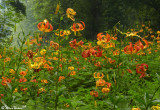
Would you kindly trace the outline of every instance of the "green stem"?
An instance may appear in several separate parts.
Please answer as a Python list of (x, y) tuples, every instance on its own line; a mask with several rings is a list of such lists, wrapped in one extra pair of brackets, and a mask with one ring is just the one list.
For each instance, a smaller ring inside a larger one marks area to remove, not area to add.
[(22, 57), (22, 52), (23, 46), (25, 42), (25, 36), (22, 42), (22, 44), (20, 48), (20, 57), (19, 58), (17, 67), (15, 77), (16, 77), (15, 80), (17, 78), (18, 74), (18, 72), (20, 64)]
[(57, 93), (58, 89), (58, 81), (59, 75), (59, 71), (60, 57), (60, 30), (61, 22), (61, 18), (60, 20), (59, 27), (59, 31), (58, 42), (59, 46), (58, 57), (58, 65), (56, 79), (56, 93), (55, 106), (55, 110), (57, 110), (58, 104), (58, 99), (59, 97)]

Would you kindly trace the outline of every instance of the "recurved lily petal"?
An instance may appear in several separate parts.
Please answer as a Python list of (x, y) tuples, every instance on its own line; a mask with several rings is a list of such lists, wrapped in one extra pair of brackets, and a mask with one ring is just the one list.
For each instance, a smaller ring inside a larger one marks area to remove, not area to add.
[(140, 49), (140, 47), (135, 44), (133, 48), (132, 43), (131, 41), (130, 44), (131, 45), (126, 46), (124, 49), (125, 54), (130, 54), (137, 53)]
[(102, 48), (100, 51), (99, 47), (96, 52), (96, 57), (101, 57), (102, 55)]
[[(71, 28), (71, 30), (76, 32), (76, 31), (81, 31), (84, 30), (85, 27), (85, 23), (82, 20), (81, 23), (73, 23), (73, 26)], [(81, 24), (82, 23), (82, 24)]]
[(106, 35), (101, 35), (104, 33), (98, 33), (97, 36), (97, 40), (102, 41), (106, 43), (108, 43), (109, 42), (111, 38), (109, 34), (107, 32)]
[(146, 39), (142, 38), (143, 42), (144, 41), (146, 45), (145, 44), (144, 49), (148, 47), (149, 45), (148, 41)]
[(146, 76), (146, 72), (148, 68), (148, 65), (146, 64), (138, 64), (136, 67), (136, 71), (139, 75), (140, 74), (142, 75), (138, 78), (142, 78)]
[(99, 73), (95, 72), (94, 74), (94, 78), (98, 78), (101, 79), (105, 76), (103, 75), (105, 74), (101, 73), (97, 72)]
[(140, 47), (141, 50), (145, 48), (144, 47), (141, 41), (139, 40), (140, 41), (136, 42), (136, 45)]
[(76, 13), (72, 8), (67, 8), (66, 14), (68, 18), (69, 18), (73, 21), (75, 21), (74, 15), (75, 17)]
[(50, 24), (49, 23), (46, 19), (44, 21), (39, 23), (37, 26), (40, 31), (47, 32), (51, 32), (53, 30), (53, 26)]

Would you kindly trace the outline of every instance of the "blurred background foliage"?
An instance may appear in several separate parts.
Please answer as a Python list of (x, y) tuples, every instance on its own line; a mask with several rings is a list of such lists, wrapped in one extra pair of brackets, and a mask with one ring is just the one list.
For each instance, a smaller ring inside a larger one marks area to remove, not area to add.
[[(155, 31), (159, 30), (160, 26), (160, 1), (158, 0), (134, 0), (130, 1), (124, 0), (70, 0), (0, 0), (1, 1), (0, 8), (0, 38), (5, 37), (9, 35), (12, 35), (16, 25), (16, 30), (18, 34), (21, 30), (19, 23), (23, 29), (25, 33), (30, 33), (38, 31), (37, 28), (37, 24), (45, 19), (45, 18), (49, 20), (50, 24), (51, 22), (55, 31), (58, 27), (59, 16), (54, 14), (56, 8), (56, 4), (60, 2), (61, 6), (60, 8), (61, 14), (65, 15), (67, 7), (68, 8), (73, 8), (77, 13), (75, 17), (76, 19), (75, 23), (76, 22), (84, 21), (86, 25), (86, 27), (82, 34), (83, 34), (83, 37), (88, 39), (92, 39), (92, 40), (96, 38), (97, 33), (106, 31), (112, 29), (116, 24), (116, 23), (120, 22), (120, 26), (121, 30), (125, 30), (133, 28), (137, 25), (146, 24), (150, 23), (151, 28), (155, 30)], [(66, 18), (62, 24), (62, 28), (68, 28), (72, 25), (72, 21)]]

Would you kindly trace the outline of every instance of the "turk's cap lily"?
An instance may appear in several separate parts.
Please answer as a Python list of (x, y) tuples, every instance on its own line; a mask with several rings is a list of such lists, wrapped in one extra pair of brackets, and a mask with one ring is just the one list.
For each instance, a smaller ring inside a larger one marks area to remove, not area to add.
[(49, 21), (45, 19), (44, 21), (39, 23), (37, 26), (40, 31), (45, 32), (51, 32), (53, 30), (53, 26), (48, 22)]
[(103, 35), (103, 33), (98, 33), (97, 36), (97, 40), (100, 41), (107, 43), (111, 40), (111, 37), (107, 32), (106, 35)]
[(71, 19), (73, 21), (75, 21), (74, 15), (75, 17), (76, 13), (72, 8), (67, 8), (66, 13), (67, 17)]
[[(73, 26), (71, 28), (72, 31), (81, 31), (84, 30), (85, 27), (85, 23), (82, 20), (81, 23), (73, 23)], [(82, 24), (81, 24), (82, 23)]]
[(145, 47), (139, 39), (139, 41), (134, 44), (138, 46), (139, 46), (141, 50), (142, 50), (148, 47), (149, 43), (146, 39), (142, 38), (142, 41), (146, 44)]
[(135, 44), (133, 48), (132, 42), (130, 42), (130, 45), (126, 46), (124, 49), (125, 54), (130, 54), (137, 53), (140, 49), (140, 47)]
[(101, 73), (97, 72), (99, 73), (95, 72), (94, 74), (94, 78), (98, 78), (101, 79), (105, 76), (103, 75), (105, 74)]
[(144, 64), (138, 64), (136, 67), (136, 71), (139, 75), (140, 74), (142, 75), (138, 78), (142, 78), (146, 76), (146, 72), (148, 69), (148, 65), (143, 63)]
[(105, 87), (103, 89), (102, 87), (102, 92), (105, 93), (109, 93), (110, 91), (110, 89)]

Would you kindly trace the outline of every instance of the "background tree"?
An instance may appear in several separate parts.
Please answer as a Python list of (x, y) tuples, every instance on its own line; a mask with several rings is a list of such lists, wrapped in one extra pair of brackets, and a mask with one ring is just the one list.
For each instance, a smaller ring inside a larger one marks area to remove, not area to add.
[(25, 15), (25, 6), (18, 0), (5, 0), (4, 2), (4, 0), (0, 2), (0, 38), (3, 38), (11, 34), (12, 30), (13, 27), (14, 29), (15, 24), (22, 20), (24, 15)]
[[(27, 18), (25, 19), (29, 20), (23, 24), (27, 24), (24, 26), (28, 31), (34, 28), (35, 30), (37, 24), (42, 21), (46, 18), (50, 21), (49, 22), (53, 24), (55, 30), (56, 29), (58, 28), (59, 16), (55, 16), (54, 14), (56, 7), (57, 3), (61, 2), (61, 14), (62, 12), (65, 16), (65, 12), (67, 8), (72, 8), (77, 12), (76, 17), (75, 15), (76, 21), (74, 22), (80, 22), (81, 20), (85, 22), (86, 26), (85, 30), (83, 32), (83, 37), (87, 38), (88, 39), (95, 39), (97, 34), (97, 33), (102, 32), (109, 30), (113, 28), (117, 22), (120, 22), (120, 28), (124, 30), (132, 28), (137, 24), (148, 23), (150, 20), (150, 25), (154, 30), (158, 30), (160, 27), (160, 11), (159, 4), (160, 6), (160, 1), (156, 0), (135, 0), (133, 1), (119, 0), (69, 0), (39, 0), (26, 0), (25, 4), (27, 7)], [(66, 27), (69, 28), (71, 23), (68, 19), (64, 20), (65, 24), (65, 27), (61, 27), (64, 28)], [(26, 28), (29, 27), (29, 29)]]

